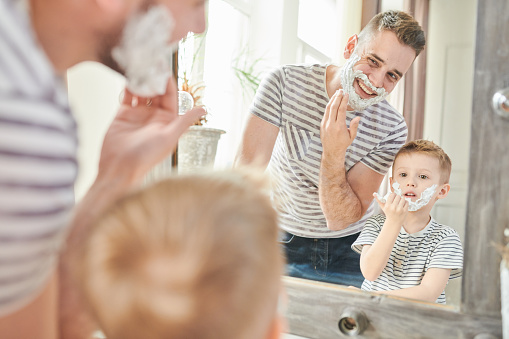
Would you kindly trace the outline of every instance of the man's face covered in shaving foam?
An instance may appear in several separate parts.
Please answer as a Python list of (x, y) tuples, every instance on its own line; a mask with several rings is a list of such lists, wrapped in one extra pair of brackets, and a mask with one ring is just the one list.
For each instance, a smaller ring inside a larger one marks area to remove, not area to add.
[[(129, 17), (119, 33), (113, 34), (114, 38), (109, 40), (116, 42), (110, 53), (106, 52), (105, 64), (125, 75), (127, 79), (127, 87), (136, 95), (146, 97), (164, 94), (168, 80), (171, 76), (171, 67), (172, 54), (178, 45), (178, 41), (190, 31), (199, 33), (204, 31), (205, 27), (204, 1), (200, 0), (169, 0), (167, 5), (157, 4), (152, 1), (144, 3), (141, 8)], [(180, 15), (177, 21), (173, 13)]]
[(358, 45), (351, 53), (346, 63), (341, 70), (341, 83), (344, 91), (349, 94), (349, 109), (360, 111), (383, 100), (394, 88), (403, 75), (410, 67), (415, 57), (415, 51), (410, 47), (401, 43), (393, 32), (383, 31), (375, 34), (370, 40)]

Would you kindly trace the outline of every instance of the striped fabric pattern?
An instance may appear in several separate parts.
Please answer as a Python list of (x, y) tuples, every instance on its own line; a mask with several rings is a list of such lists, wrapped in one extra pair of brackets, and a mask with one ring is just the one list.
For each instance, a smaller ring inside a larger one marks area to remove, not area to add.
[[(326, 89), (326, 65), (289, 65), (277, 68), (268, 74), (261, 84), (249, 112), (280, 128), (268, 169), (275, 181), (273, 196), (279, 207), (281, 228), (298, 236), (312, 238), (336, 238), (358, 233), (369, 216), (373, 214), (374, 206), (373, 202), (361, 220), (340, 231), (332, 231), (327, 228), (326, 220), (320, 207), (318, 190), (319, 176), (322, 148), (320, 137), (320, 125), (329, 99)], [(391, 165), (396, 153), (406, 140), (407, 129), (403, 116), (385, 101), (372, 106), (361, 112), (347, 112), (347, 126), (354, 117), (361, 116), (357, 137), (347, 151), (345, 163), (347, 170), (360, 161), (377, 173), (385, 174)]]
[[(374, 281), (365, 280), (361, 286), (361, 290), (372, 291), (386, 291), (411, 287), (419, 285), (426, 272), (430, 268), (436, 268), (451, 269), (450, 279), (460, 277), (462, 273), (463, 261), (463, 248), (458, 234), (453, 228), (438, 223), (432, 218), (428, 225), (420, 232), (409, 234), (402, 227), (387, 264), (379, 277)], [(376, 215), (368, 220), (357, 240), (351, 245), (354, 251), (361, 253), (363, 245), (372, 245), (378, 236), (386, 219), (385, 215)], [(446, 303), (445, 290), (435, 302), (442, 304)]]
[(49, 61), (35, 41), (26, 11), (20, 7), (21, 1), (9, 0), (0, 0), (0, 316), (13, 311), (30, 302), (44, 286), (55, 267), (58, 252), (65, 234), (74, 202), (73, 188), (77, 173), (76, 153), (77, 149), (76, 125), (69, 108), (64, 83), (56, 77)]

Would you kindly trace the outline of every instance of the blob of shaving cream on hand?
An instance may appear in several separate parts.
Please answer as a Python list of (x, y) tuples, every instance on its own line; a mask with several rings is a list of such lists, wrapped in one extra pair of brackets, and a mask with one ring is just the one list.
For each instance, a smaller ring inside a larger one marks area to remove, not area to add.
[(171, 37), (175, 22), (168, 8), (163, 5), (157, 5), (149, 8), (146, 12), (138, 14), (129, 19), (124, 29), (120, 44), (113, 49), (112, 56), (119, 66), (124, 70), (127, 81), (127, 88), (135, 95), (143, 97), (151, 97), (165, 93), (168, 81), (172, 74), (171, 60), (173, 51), (179, 43), (171, 44)]
[[(434, 184), (426, 189), (422, 192), (420, 198), (414, 202), (409, 197), (405, 198), (409, 203), (409, 211), (413, 212), (418, 210), (428, 204), (436, 190), (437, 186), (438, 185)], [(394, 189), (394, 193), (395, 193), (403, 198), (402, 191), (400, 188), (400, 183), (394, 182), (392, 186)], [(384, 204), (387, 200), (387, 199), (392, 192), (388, 192), (384, 197), (380, 197), (377, 193), (375, 193), (376, 197)]]

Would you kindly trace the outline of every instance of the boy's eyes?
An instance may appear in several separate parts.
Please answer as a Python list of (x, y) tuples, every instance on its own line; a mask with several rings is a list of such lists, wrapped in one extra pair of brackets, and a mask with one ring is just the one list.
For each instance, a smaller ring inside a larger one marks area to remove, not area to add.
[[(430, 178), (426, 175), (422, 174), (417, 176), (421, 179), (425, 179), (423, 180)], [(407, 173), (403, 173), (405, 172), (401, 173), (398, 175), (401, 177), (407, 177)]]

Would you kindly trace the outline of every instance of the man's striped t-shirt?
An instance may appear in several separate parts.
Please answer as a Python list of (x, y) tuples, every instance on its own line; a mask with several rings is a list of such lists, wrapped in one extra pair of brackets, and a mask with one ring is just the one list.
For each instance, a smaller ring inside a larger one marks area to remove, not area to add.
[[(419, 285), (428, 269), (435, 268), (451, 269), (450, 279), (460, 277), (462, 273), (463, 261), (463, 250), (459, 236), (455, 230), (448, 226), (442, 225), (431, 219), (427, 226), (419, 232), (410, 234), (402, 227), (388, 261), (380, 276), (374, 281), (364, 280), (361, 289), (368, 291), (386, 291), (411, 287)], [(357, 240), (352, 245), (352, 249), (361, 254), (363, 245), (372, 245), (380, 233), (386, 218), (384, 215), (376, 215), (368, 220)], [(445, 291), (443, 291), (436, 302), (442, 304), (446, 303)]]
[(12, 312), (33, 300), (45, 285), (56, 266), (57, 255), (64, 238), (74, 200), (73, 186), (77, 173), (76, 152), (77, 148), (76, 125), (69, 108), (64, 83), (55, 74), (52, 66), (35, 39), (26, 8), (22, 8), (23, 1), (9, 0), (0, 0), (0, 316)]
[[(312, 238), (336, 238), (358, 233), (369, 216), (373, 214), (374, 206), (373, 202), (365, 214), (359, 221), (340, 231), (332, 231), (328, 229), (325, 217), (320, 206), (318, 188), (322, 146), (320, 136), (320, 127), (326, 106), (330, 99), (326, 91), (326, 65), (287, 65), (273, 70), (261, 83), (249, 112), (276, 126), (280, 129), (268, 168), (275, 181), (273, 197), (278, 206), (280, 218), (280, 225), (282, 229), (298, 236)], [(385, 174), (391, 165), (396, 153), (405, 142), (407, 135), (407, 128), (403, 117), (385, 100), (360, 112), (347, 112), (346, 125), (355, 117), (361, 117), (357, 135), (352, 144), (347, 149), (345, 165), (347, 171), (360, 161), (377, 173)]]

